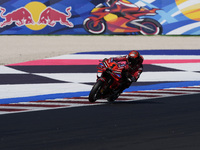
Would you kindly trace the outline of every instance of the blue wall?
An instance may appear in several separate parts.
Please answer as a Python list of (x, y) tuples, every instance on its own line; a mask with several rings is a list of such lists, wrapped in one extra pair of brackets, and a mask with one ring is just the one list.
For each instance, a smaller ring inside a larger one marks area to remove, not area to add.
[[(89, 34), (83, 27), (83, 22), (87, 17), (91, 16), (90, 11), (97, 5), (104, 2), (104, 0), (41, 0), (36, 3), (38, 4), (42, 4), (38, 6), (42, 11), (42, 6), (49, 7), (50, 8), (64, 14), (68, 15), (65, 8), (71, 7), (71, 16), (66, 19), (74, 25), (71, 27), (64, 25), (57, 21), (54, 27), (48, 24), (44, 25), (38, 25), (39, 29), (33, 26), (31, 29), (26, 23), (21, 25), (17, 24), (17, 21), (13, 21), (9, 22), (7, 15), (12, 15), (16, 12), (21, 8), (26, 8), (27, 10), (30, 6), (34, 9), (38, 9), (36, 4), (34, 5), (35, 0), (1, 0), (0, 3), (1, 12), (0, 19), (0, 34), (71, 34)], [(159, 8), (156, 15), (152, 16), (142, 16), (152, 18), (156, 20), (161, 24), (163, 29), (162, 34), (165, 35), (200, 35), (200, 13), (197, 6), (200, 6), (200, 2), (197, 0), (190, 0), (189, 4), (187, 0), (185, 3), (181, 3), (180, 0), (129, 0), (131, 2), (138, 5), (146, 7), (150, 9), (155, 8)], [(30, 13), (32, 17), (36, 17), (36, 12), (32, 11)], [(114, 33), (106, 31), (104, 34), (118, 34)], [(134, 32), (132, 33), (123, 33), (126, 34), (139, 34)], [(189, 9), (189, 12), (185, 11), (185, 9)], [(2, 25), (6, 20), (7, 18), (7, 22)]]

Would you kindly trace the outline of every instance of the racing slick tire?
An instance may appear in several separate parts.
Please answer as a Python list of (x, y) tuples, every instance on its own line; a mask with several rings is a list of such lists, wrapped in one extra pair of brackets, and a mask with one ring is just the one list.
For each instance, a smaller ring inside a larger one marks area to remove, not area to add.
[(99, 34), (103, 34), (106, 30), (106, 25), (104, 21), (102, 20), (100, 21), (96, 27), (94, 27), (94, 21), (90, 18), (86, 18), (83, 23), (83, 26), (85, 30), (89, 33), (98, 35)]
[(119, 97), (120, 93), (119, 93), (112, 95), (107, 98), (107, 101), (111, 103), (113, 102)]
[(93, 103), (99, 98), (100, 98), (101, 94), (100, 95), (100, 90), (101, 90), (104, 83), (103, 81), (99, 80), (98, 80), (93, 87), (90, 92), (89, 96), (89, 100), (92, 104)]

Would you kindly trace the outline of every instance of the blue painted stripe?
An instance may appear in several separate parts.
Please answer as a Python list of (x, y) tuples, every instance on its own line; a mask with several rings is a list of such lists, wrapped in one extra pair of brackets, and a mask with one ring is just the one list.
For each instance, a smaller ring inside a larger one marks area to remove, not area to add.
[(156, 90), (168, 88), (174, 88), (181, 87), (196, 86), (200, 85), (200, 81), (186, 81), (182, 82), (176, 82), (170, 83), (172, 82), (168, 83), (163, 83), (151, 85), (145, 86), (132, 86), (125, 90), (125, 92), (137, 91), (150, 90)]
[[(50, 99), (63, 98), (79, 97), (82, 96), (88, 96), (90, 91), (84, 91), (86, 92), (82, 92), (66, 93), (60, 93), (54, 94), (42, 95), (36, 96), (24, 97), (14, 98), (0, 99), (0, 104), (5, 104), (14, 103), (23, 102), (34, 101)], [(125, 92), (137, 91), (150, 90), (157, 90), (167, 88), (185, 87), (192, 86), (196, 86), (200, 85), (200, 81), (184, 81), (186, 82), (182, 82), (164, 83), (151, 85), (139, 86), (132, 86), (125, 90)]]
[(0, 99), (0, 104), (7, 104), (12, 103), (25, 102), (34, 101), (43, 100), (52, 99), (63, 98), (78, 97), (83, 96), (87, 96), (89, 95), (89, 91), (85, 91), (87, 92), (82, 92), (66, 93), (61, 93), (53, 94), (41, 95), (26, 97), (9, 98), (5, 99)]
[[(200, 49), (194, 50), (190, 50), (184, 49), (186, 50), (137, 50), (139, 51), (141, 55), (200, 55)], [(74, 54), (88, 54), (103, 55), (127, 55), (131, 50), (127, 51), (102, 51), (96, 52), (98, 51), (90, 52), (80, 52)]]

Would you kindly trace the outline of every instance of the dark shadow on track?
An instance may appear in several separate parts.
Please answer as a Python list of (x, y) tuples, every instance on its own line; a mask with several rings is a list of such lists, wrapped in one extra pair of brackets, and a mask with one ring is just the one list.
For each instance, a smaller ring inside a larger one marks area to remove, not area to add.
[(135, 105), (140, 104), (138, 105), (145, 104), (164, 104), (164, 102), (160, 101), (145, 100), (131, 101), (118, 101), (116, 100), (115, 102), (111, 102), (106, 105), (120, 105), (125, 104), (123, 105), (128, 105), (132, 104)]
[(113, 104), (109, 104), (94, 106), (53, 110), (5, 115), (0, 115), (0, 150), (20, 150), (24, 149), (29, 150), (78, 150), (82, 149), (105, 150), (109, 149), (122, 150), (122, 149), (129, 150), (200, 150), (200, 144), (199, 142), (200, 138), (200, 99), (199, 101), (200, 94), (194, 95), (180, 96), (158, 99), (154, 99), (142, 101), (122, 102), (117, 102)]

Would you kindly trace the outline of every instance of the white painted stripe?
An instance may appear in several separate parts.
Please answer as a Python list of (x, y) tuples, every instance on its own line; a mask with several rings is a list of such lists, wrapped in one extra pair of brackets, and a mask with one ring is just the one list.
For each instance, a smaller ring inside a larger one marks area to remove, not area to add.
[[(46, 59), (96, 59), (94, 60), (99, 59), (99, 60), (101, 59), (113, 57), (121, 57), (118, 55), (99, 55), (85, 54), (83, 55), (79, 54), (75, 55), (71, 54), (73, 55), (65, 55), (49, 58)], [(144, 59), (150, 60), (159, 59), (157, 60), (170, 59), (200, 59), (200, 56), (192, 55), (187, 55), (189, 56), (183, 55), (141, 55), (145, 58)]]
[(184, 64), (180, 63), (182, 64), (153, 64), (155, 65), (164, 67), (178, 69), (179, 70), (194, 71), (200, 71), (200, 63), (182, 63)]
[(0, 74), (27, 74), (29, 73), (25, 72), (14, 69), (4, 66), (0, 66)]
[[(147, 93), (142, 93), (142, 92), (141, 93), (140, 92), (134, 92), (132, 93), (130, 92), (130, 93), (129, 92), (125, 92), (123, 93), (124, 95), (144, 95), (145, 97), (146, 95), (151, 95), (154, 96), (154, 95), (159, 95), (159, 93), (157, 94), (157, 93), (148, 93), (148, 92)], [(149, 92), (151, 92), (150, 90)], [(146, 92), (146, 91), (145, 91)], [(162, 94), (162, 93), (161, 94)]]
[[(195, 72), (177, 71), (162, 71), (158, 72), (154, 71), (156, 72), (143, 72), (140, 77), (138, 81), (141, 82), (155, 82), (172, 81), (191, 81), (200, 80), (200, 74)], [(60, 73), (62, 74), (56, 73), (57, 74), (51, 73), (53, 74), (36, 74), (38, 75), (54, 79), (59, 80), (66, 81), (70, 81), (76, 83), (84, 83), (96, 82), (96, 73)], [(91, 90), (91, 86), (89, 84), (88, 86), (84, 86), (88, 88), (87, 89)], [(79, 87), (76, 87), (78, 92)]]
[(199, 73), (191, 72), (180, 71), (178, 72), (172, 72), (165, 71), (161, 72), (143, 72), (138, 80), (140, 83), (140, 81), (143, 82), (155, 82), (172, 81), (196, 81), (194, 80), (199, 81), (200, 79), (200, 75)]
[[(73, 83), (88, 82), (96, 82), (97, 76), (96, 78), (97, 73), (49, 73), (51, 74), (47, 73), (34, 73), (37, 75), (50, 78), (53, 79), (64, 81), (75, 82)], [(76, 88), (79, 89), (78, 85)], [(90, 87), (91, 89), (91, 86)]]
[[(118, 98), (122, 98), (127, 99), (125, 98), (131, 99), (128, 101), (137, 100), (144, 100), (149, 99), (162, 98), (160, 97), (149, 97), (145, 96), (141, 97), (143, 96), (140, 97), (128, 96), (121, 96)], [(125, 101), (126, 101), (126, 100), (125, 99)]]
[[(73, 107), (77, 107), (89, 105), (92, 105), (90, 104), (73, 103), (65, 103), (57, 102), (59, 103), (44, 102), (39, 103), (41, 102), (26, 102), (24, 103), (18, 103), (20, 104), (29, 105), (33, 104), (31, 105), (40, 105), (42, 106), (35, 106), (35, 108), (38, 108), (36, 107), (40, 108), (40, 110), (48, 109), (61, 108)], [(54, 107), (50, 107), (46, 106), (45, 108), (45, 106), (43, 107), (42, 105), (57, 105)], [(33, 108), (34, 106), (26, 106), (23, 108), (27, 108), (27, 109), (32, 107)], [(94, 104), (96, 105), (95, 102)], [(34, 110), (35, 110), (35, 109), (31, 109)], [(97, 104), (99, 104), (98, 102)]]
[(5, 109), (23, 109), (36, 110), (40, 110), (43, 108), (37, 107), (33, 107), (19, 106), (11, 106), (7, 105), (9, 106), (0, 106), (0, 109), (4, 108)]
[[(178, 94), (162, 94), (158, 97), (149, 97), (144, 95), (144, 96), (139, 97), (135, 96), (135, 98), (133, 94), (133, 96), (121, 96), (118, 98), (127, 98), (131, 99), (131, 98), (136, 101), (139, 100), (154, 99), (156, 99), (168, 97), (178, 96), (185, 95), (195, 94), (197, 92), (191, 92), (193, 91), (189, 92), (181, 91), (183, 92), (176, 90), (178, 91), (174, 90), (170, 92), (173, 92), (183, 93), (181, 94), (176, 95)], [(133, 100), (129, 100), (127, 101), (132, 101)], [(169, 92), (171, 91), (167, 91)], [(128, 100), (124, 100), (126, 101)]]
[[(173, 94), (173, 91), (166, 91), (161, 89), (162, 90), (147, 90), (141, 91), (142, 92), (141, 93), (146, 92), (148, 93), (149, 92), (153, 92), (151, 93), (155, 92), (156, 95), (157, 93), (160, 94), (164, 93), (165, 94), (168, 94), (166, 93), (172, 94)], [(176, 93), (180, 93), (182, 92), (178, 92)], [(141, 92), (139, 91), (140, 92), (136, 92), (139, 93)], [(169, 92), (170, 92), (172, 93), (170, 93)]]
[(0, 99), (6, 98), (23, 97), (33, 96), (40, 95), (52, 94), (61, 93), (67, 93), (81, 91), (90, 91), (92, 86), (83, 84), (73, 83), (52, 83), (50, 84), (26, 84), (8, 85), (0, 85)]
[(190, 87), (195, 87), (200, 88), (200, 86), (192, 86)]
[(1, 112), (0, 110), (0, 115), (7, 114), (9, 113), (7, 112)]
[(186, 55), (188, 56), (184, 55), (179, 56), (181, 55), (170, 55), (172, 56), (168, 55), (144, 55), (144, 59), (151, 60), (156, 60), (154, 59), (159, 60), (171, 60), (175, 59), (173, 60), (179, 59), (177, 60), (182, 59), (187, 59), (185, 60), (190, 59), (200, 59), (200, 56), (198, 55)]
[(183, 87), (171, 88), (168, 89), (178, 89), (179, 91), (179, 89), (192, 90), (199, 90), (200, 92), (200, 89), (194, 87), (200, 87), (198, 86), (191, 86), (189, 87)]
[(199, 89), (191, 88), (170, 88), (174, 91), (184, 91), (184, 93), (188, 93), (186, 92), (191, 93), (192, 92), (193, 93), (200, 92), (200, 90)]

